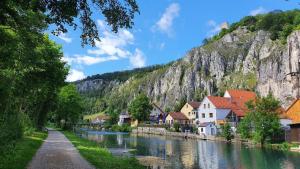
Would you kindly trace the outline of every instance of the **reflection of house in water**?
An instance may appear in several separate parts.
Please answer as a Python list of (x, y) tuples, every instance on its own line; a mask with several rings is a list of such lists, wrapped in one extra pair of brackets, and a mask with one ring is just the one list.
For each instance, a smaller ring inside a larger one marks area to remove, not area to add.
[(200, 168), (206, 169), (207, 168), (212, 168), (216, 169), (219, 168), (218, 162), (219, 162), (218, 150), (217, 149), (216, 145), (206, 141), (198, 141), (198, 149), (199, 167)]
[(184, 168), (195, 168), (194, 166), (195, 162), (197, 159), (196, 160), (197, 148), (197, 144), (194, 143), (195, 140), (187, 140), (189, 141), (184, 141), (180, 146), (182, 150), (180, 151), (182, 151), (181, 158), (182, 163)]
[(99, 143), (99, 142), (103, 142), (104, 140), (104, 135), (94, 134), (89, 134), (88, 137), (89, 140), (92, 140)]
[(123, 144), (123, 135), (122, 134), (118, 134), (117, 137), (117, 142), (119, 146)]

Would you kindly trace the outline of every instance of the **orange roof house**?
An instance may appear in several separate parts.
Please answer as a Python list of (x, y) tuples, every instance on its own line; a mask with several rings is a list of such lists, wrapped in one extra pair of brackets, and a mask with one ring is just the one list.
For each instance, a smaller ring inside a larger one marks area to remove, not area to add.
[(292, 120), (292, 123), (300, 123), (300, 99), (296, 99), (288, 108), (286, 111), (286, 116)]

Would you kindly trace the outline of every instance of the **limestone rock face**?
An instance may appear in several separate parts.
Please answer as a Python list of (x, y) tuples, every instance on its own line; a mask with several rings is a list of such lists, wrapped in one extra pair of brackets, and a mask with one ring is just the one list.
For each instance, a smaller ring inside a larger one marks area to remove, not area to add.
[(300, 31), (293, 32), (287, 39), (285, 44), (279, 41), (272, 41), (268, 32), (262, 31), (251, 32), (244, 28), (239, 28), (220, 39), (203, 46), (191, 49), (183, 58), (164, 67), (147, 73), (142, 77), (133, 76), (124, 82), (116, 80), (106, 81), (101, 79), (85, 80), (76, 83), (78, 90), (82, 93), (102, 93), (97, 96), (106, 98), (118, 96), (126, 98), (128, 103), (138, 92), (145, 92), (151, 99), (154, 102), (165, 108), (167, 107), (171, 108), (176, 104), (182, 100), (199, 100), (204, 94), (213, 95), (221, 95), (228, 88), (239, 88), (255, 90), (259, 94), (264, 96), (271, 92), (274, 96), (280, 100), (285, 108), (297, 95), (297, 89), (298, 83), (296, 77), (287, 76), (287, 74), (298, 70), (298, 62), (300, 58)]

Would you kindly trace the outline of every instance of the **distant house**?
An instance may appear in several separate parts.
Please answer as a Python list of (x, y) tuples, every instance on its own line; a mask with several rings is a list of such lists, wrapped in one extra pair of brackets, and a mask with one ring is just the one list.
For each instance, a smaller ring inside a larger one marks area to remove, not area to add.
[(91, 119), (91, 123), (94, 124), (102, 124), (106, 121), (109, 120), (110, 117), (109, 116), (105, 114), (102, 114), (95, 117), (96, 118)]
[(181, 112), (189, 119), (191, 124), (194, 124), (196, 119), (197, 119), (198, 112), (198, 108), (199, 108), (201, 102), (189, 101), (191, 102), (187, 102), (182, 108), (180, 112)]
[(286, 112), (286, 116), (293, 121), (291, 122), (294, 123), (300, 123), (300, 99), (296, 99), (296, 100), (292, 102), (292, 103), (287, 109), (285, 112)]
[(167, 113), (166, 113), (158, 106), (154, 103), (153, 102), (152, 107), (153, 107), (151, 111), (149, 119), (151, 123), (156, 123), (161, 124), (165, 123), (165, 118), (166, 120)]
[(119, 115), (119, 119), (118, 124), (120, 126), (124, 124), (131, 124), (131, 117), (128, 112), (123, 112)]
[(188, 125), (190, 121), (189, 120), (182, 112), (171, 112), (171, 114), (170, 112), (166, 118), (166, 124), (173, 125), (175, 123), (179, 123), (181, 125)]
[(200, 105), (198, 109), (198, 119), (199, 125), (198, 131), (203, 134), (210, 135), (215, 135), (218, 131), (214, 132), (206, 130), (201, 131), (203, 127), (199, 127), (201, 126), (205, 126), (209, 123), (215, 125), (216, 130), (225, 123), (229, 123), (235, 132), (237, 124), (241, 118), (243, 118), (247, 110), (245, 103), (251, 100), (255, 100), (256, 94), (253, 92), (241, 90), (227, 90), (224, 95), (224, 97), (216, 96), (208, 96), (204, 98)]

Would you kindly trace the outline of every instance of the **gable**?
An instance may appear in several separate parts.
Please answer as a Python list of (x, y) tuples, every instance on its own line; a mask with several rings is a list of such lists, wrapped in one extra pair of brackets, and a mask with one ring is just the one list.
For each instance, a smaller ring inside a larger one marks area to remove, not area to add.
[(300, 100), (298, 99), (296, 100), (295, 100), (287, 110), (286, 112), (286, 116), (291, 119), (292, 119), (293, 123), (299, 123), (300, 121)]

